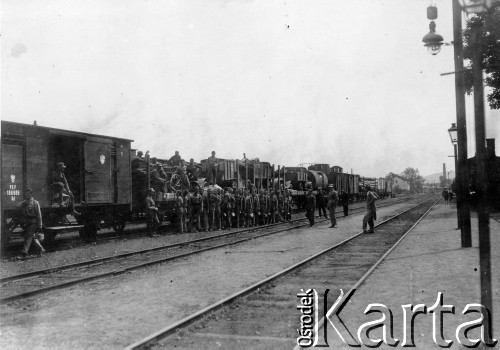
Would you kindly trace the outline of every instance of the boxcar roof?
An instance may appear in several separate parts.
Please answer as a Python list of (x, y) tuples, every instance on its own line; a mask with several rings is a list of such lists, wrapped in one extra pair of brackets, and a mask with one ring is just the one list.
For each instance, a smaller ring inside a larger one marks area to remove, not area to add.
[(47, 127), (22, 123), (7, 121), (2, 120), (1, 122), (2, 124), (6, 123), (19, 125), (24, 126), (38, 127), (39, 128), (47, 129), (50, 131), (65, 133), (73, 134), (77, 135), (86, 136), (102, 137), (104, 138), (121, 140), (133, 142), (134, 140), (123, 138), (112, 136), (103, 135), (87, 133), (68, 130), (54, 128), (52, 127)]

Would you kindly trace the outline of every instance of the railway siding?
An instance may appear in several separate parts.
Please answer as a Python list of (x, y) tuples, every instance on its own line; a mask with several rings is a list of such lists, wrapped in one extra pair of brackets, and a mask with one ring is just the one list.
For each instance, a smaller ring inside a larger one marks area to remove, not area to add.
[[(120, 276), (74, 287), (2, 306), (0, 314), (6, 336), (2, 338), (2, 343), (12, 347), (18, 345), (18, 339), (34, 339), (25, 346), (39, 346), (36, 339), (40, 336), (47, 340), (46, 347), (56, 343), (63, 347), (77, 343), (79, 347), (98, 347), (103, 342), (113, 347), (123, 347), (144, 336), (163, 325), (172, 323), (185, 316), (235, 292), (243, 286), (247, 286), (320, 250), (325, 245), (340, 241), (355, 232), (359, 231), (361, 215), (357, 214), (339, 221), (340, 229), (336, 230), (328, 229), (327, 223), (311, 229), (302, 229), (264, 238), (228, 248), (204, 253), (169, 264), (159, 265)], [(381, 217), (410, 206), (407, 202), (390, 208), (381, 208), (379, 213)], [(29, 319), (36, 319), (40, 321), (25, 327), (15, 326), (24, 323)], [(247, 253), (254, 250), (281, 251), (258, 254)]]

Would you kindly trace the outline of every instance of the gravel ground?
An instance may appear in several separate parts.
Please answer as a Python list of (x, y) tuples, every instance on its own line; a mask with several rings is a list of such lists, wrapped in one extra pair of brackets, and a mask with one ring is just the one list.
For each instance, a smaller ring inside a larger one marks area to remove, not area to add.
[[(172, 234), (171, 230), (168, 233), (162, 232), (160, 237), (152, 239), (146, 236), (142, 237), (134, 237), (130, 239), (125, 238), (119, 238), (101, 243), (97, 245), (84, 244), (75, 246), (73, 249), (69, 249), (46, 253), (40, 259), (35, 256), (31, 256), (24, 261), (12, 259), (9, 260), (5, 259), (0, 263), (0, 276), (4, 277), (57, 266), (100, 258), (141, 250), (169, 244), (173, 244), (192, 239), (211, 236), (215, 236), (229, 231), (222, 231), (191, 233), (187, 233), (180, 235)], [(381, 203), (386, 203), (395, 199), (382, 200)], [(304, 216), (300, 213), (293, 216), (297, 218)], [(136, 228), (140, 226), (137, 225), (130, 225)], [(68, 233), (68, 235), (76, 235), (73, 233)]]
[[(121, 348), (196, 311), (303, 259), (359, 231), (362, 214), (357, 214), (339, 221), (339, 229), (328, 229), (328, 222), (311, 228), (296, 230), (262, 238), (247, 243), (203, 253), (171, 263), (158, 265), (131, 273), (86, 284), (1, 306), (0, 310), (1, 324), (0, 347), (5, 348)], [(99, 246), (84, 249), (74, 255), (86, 259), (104, 255)], [(406, 203), (379, 209), (379, 220), (402, 208), (407, 208), (411, 205)], [(145, 247), (162, 243), (160, 239), (144, 241)], [(119, 244), (113, 247), (118, 252), (123, 252), (126, 247)]]

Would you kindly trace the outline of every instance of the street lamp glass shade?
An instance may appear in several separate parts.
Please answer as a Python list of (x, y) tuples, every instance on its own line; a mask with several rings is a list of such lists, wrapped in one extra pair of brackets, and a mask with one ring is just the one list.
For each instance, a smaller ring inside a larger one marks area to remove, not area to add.
[(422, 42), (426, 43), (424, 45), (432, 55), (435, 55), (440, 52), (441, 48), (443, 44), (443, 37), (435, 31), (436, 25), (434, 21), (430, 21), (429, 26), (430, 32), (425, 35), (422, 40)]
[(458, 139), (458, 130), (455, 123), (452, 123), (451, 127), (448, 130), (452, 144), (456, 144)]
[(486, 12), (491, 6), (492, 0), (458, 0), (459, 3), (462, 10), (469, 14), (472, 14)]

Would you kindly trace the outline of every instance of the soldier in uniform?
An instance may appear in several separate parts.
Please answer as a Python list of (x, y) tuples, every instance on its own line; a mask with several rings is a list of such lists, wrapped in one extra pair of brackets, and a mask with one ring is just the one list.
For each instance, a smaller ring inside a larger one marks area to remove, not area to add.
[(329, 217), (327, 217), (325, 201), (325, 194), (323, 190), (321, 189), (318, 190), (317, 199), (317, 204), (319, 217), (323, 216), (322, 215), (327, 219)]
[(260, 206), (259, 196), (258, 195), (255, 190), (252, 189), (252, 193), (253, 207), (253, 216), (252, 220), (253, 226), (259, 226)]
[(188, 177), (190, 181), (197, 181), (198, 179), (198, 175), (199, 169), (198, 165), (195, 164), (193, 158), (191, 158), (190, 161), (191, 162), (187, 165), (186, 170)]
[(313, 194), (311, 189), (308, 190), (308, 195), (306, 199), (306, 215), (309, 220), (310, 224), (311, 228), (314, 224), (316, 205), (316, 198)]
[(197, 231), (201, 231), (201, 215), (203, 202), (203, 198), (200, 195), (197, 190), (194, 190), (194, 193), (190, 196), (189, 201), (189, 205), (190, 209), (189, 214), (190, 232), (191, 232), (195, 231), (193, 227), (194, 222), (196, 221)]
[(176, 212), (178, 227), (178, 231), (176, 232), (180, 234), (184, 233), (185, 222), (184, 219), (184, 202), (181, 191), (177, 191), (176, 194), (175, 208)]
[(235, 199), (235, 205), (236, 223), (236, 227), (239, 228), (240, 226), (242, 215), (244, 211), (244, 197), (242, 193), (243, 189), (238, 189), (236, 190)]
[(216, 189), (211, 189), (210, 191), (209, 189), (209, 194), (210, 212), (209, 210), (210, 230), (213, 231), (218, 230), (220, 227), (220, 197), (218, 194), (218, 190)]
[(70, 199), (70, 205), (73, 215), (80, 215), (80, 213), (76, 212), (74, 206), (74, 198), (73, 194), (70, 189), (66, 178), (63, 170), (67, 168), (62, 161), (56, 164), (56, 171), (53, 172), (53, 187), (54, 191), (58, 194), (58, 198), (61, 206), (64, 206), (63, 200), (64, 202), (63, 194), (67, 194)]
[(24, 245), (21, 259), (26, 257), (33, 240), (39, 249), (39, 256), (45, 252), (45, 250), (35, 235), (37, 230), (42, 230), (42, 217), (39, 202), (33, 198), (31, 189), (27, 188), (24, 192), (24, 199), (17, 207), (20, 213), (21, 226), (24, 231)]
[(166, 182), (167, 182), (166, 178), (162, 178), (162, 174), (165, 174), (160, 164), (156, 164), (152, 171), (150, 175), (151, 179), (151, 183), (156, 193), (161, 193), (163, 198), (163, 193), (165, 193)]
[(213, 151), (211, 153), (211, 157), (208, 158), (207, 163), (209, 182), (210, 186), (211, 185), (215, 184), (216, 180), (217, 172), (218, 160), (215, 156), (217, 152)]
[(245, 189), (245, 222), (245, 227), (249, 227), (252, 225), (253, 211), (254, 206), (253, 199), (248, 189)]
[(270, 198), (270, 214), (269, 221), (270, 224), (274, 224), (276, 221), (277, 216), (279, 215), (278, 210), (278, 198), (275, 191), (271, 189)]
[(175, 155), (171, 157), (169, 161), (171, 166), (177, 166), (177, 167), (181, 165), (182, 163), (182, 159), (179, 153), (179, 151), (175, 151)]
[(187, 222), (188, 224), (189, 217), (188, 213), (190, 212), (190, 202), (189, 204), (190, 195), (189, 191), (186, 189), (185, 188), (182, 192), (184, 208), (183, 212), (184, 214), (184, 232), (189, 232), (187, 226)]
[[(368, 185), (366, 185), (367, 197), (366, 201), (367, 205), (367, 212), (363, 218), (363, 232), (366, 233), (374, 233), (374, 220), (376, 220), (376, 206), (375, 201), (379, 199), (379, 196), (373, 191), (371, 191), (371, 187)], [(371, 229), (367, 230), (366, 231), (367, 225), (368, 224), (370, 228)]]
[(290, 199), (286, 190), (285, 190), (283, 194), (284, 198), (284, 210), (283, 208), (284, 215), (283, 217), (285, 221), (289, 221), (290, 220), (291, 210), (291, 204)]
[(335, 215), (335, 211), (339, 200), (338, 195), (334, 187), (330, 185), (330, 191), (328, 195), (328, 202), (327, 206), (329, 210), (330, 216), (331, 224), (330, 228), (334, 228), (338, 227)]
[(138, 151), (136, 157), (132, 160), (131, 165), (131, 166), (133, 172), (136, 171), (145, 173), (146, 163), (146, 162), (143, 156), (143, 152), (142, 151)]
[(340, 201), (343, 207), (343, 209), (344, 217), (348, 216), (349, 197), (349, 194), (348, 194), (344, 191), (343, 190), (340, 196)]
[(259, 212), (259, 224), (262, 225), (266, 225), (267, 223), (267, 213), (269, 209), (269, 201), (267, 197), (265, 189), (261, 189), (259, 196), (260, 211)]
[(209, 215), (209, 198), (202, 188), (199, 188), (199, 193), (202, 199), (201, 213), (202, 225), (203, 223), (202, 229), (206, 232), (208, 232), (209, 228), (209, 223), (208, 219)]
[(157, 233), (160, 223), (158, 217), (158, 209), (155, 204), (154, 198), (155, 192), (153, 188), (150, 188), (147, 192), (145, 201), (146, 219), (147, 227), (150, 237), (160, 237)]

